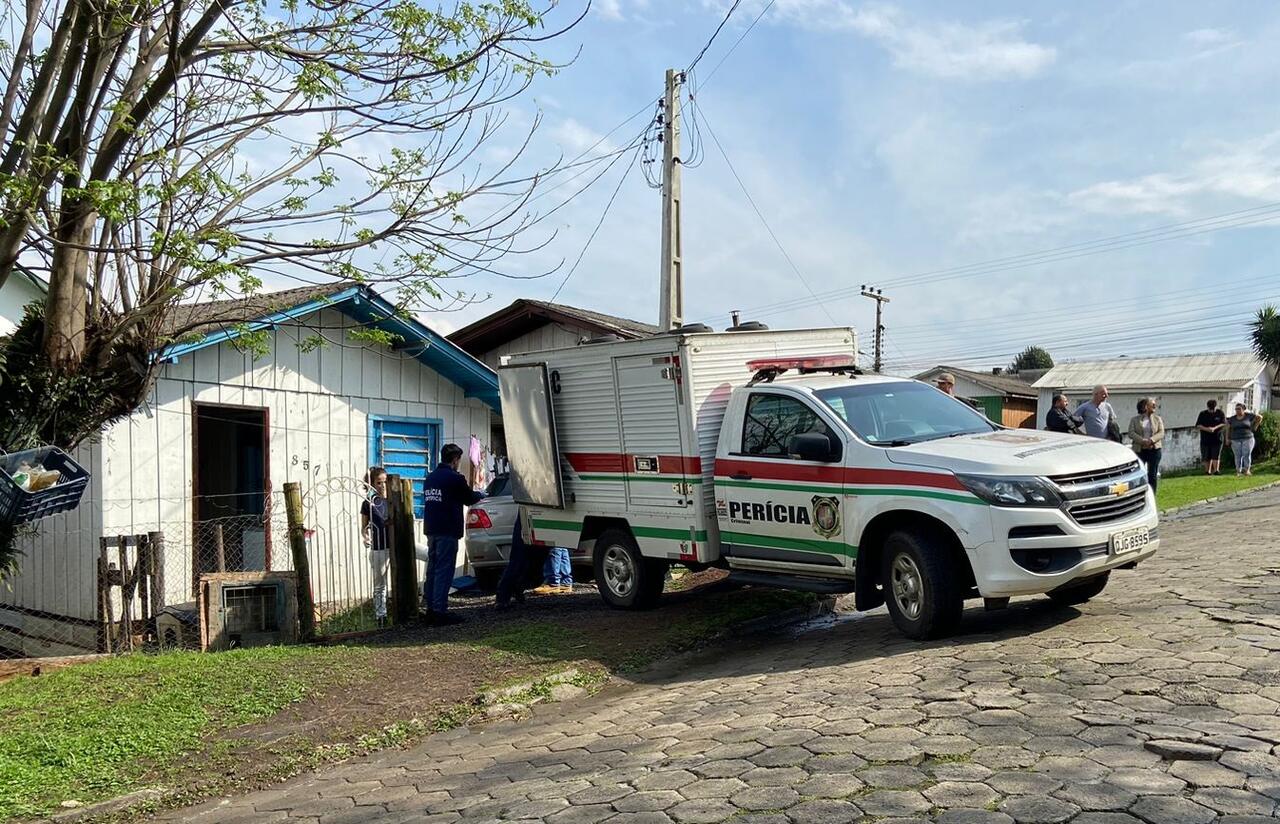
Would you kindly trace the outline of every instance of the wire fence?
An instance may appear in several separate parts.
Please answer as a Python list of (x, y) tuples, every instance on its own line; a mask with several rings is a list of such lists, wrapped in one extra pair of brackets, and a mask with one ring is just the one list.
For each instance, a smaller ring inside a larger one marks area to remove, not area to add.
[[(87, 502), (74, 512), (36, 522), (20, 534), (21, 570), (0, 586), (0, 659), (52, 657), (179, 647), (198, 649), (290, 639), (289, 627), (297, 624), (294, 565), (283, 495), (279, 490), (251, 495), (195, 497), (175, 500), (166, 519), (121, 519), (122, 507)], [(384, 539), (364, 522), (371, 489), (358, 478), (313, 480), (303, 491), (303, 532), (307, 557), (317, 636), (331, 636), (376, 629), (383, 624), (390, 573)]]

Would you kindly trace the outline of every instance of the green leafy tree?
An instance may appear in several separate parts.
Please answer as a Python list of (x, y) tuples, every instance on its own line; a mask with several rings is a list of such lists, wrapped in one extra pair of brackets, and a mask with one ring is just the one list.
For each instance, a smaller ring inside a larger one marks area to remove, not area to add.
[(555, 68), (534, 49), (561, 33), (546, 26), (558, 0), (464, 0), (441, 4), (408, 0), (26, 0), (0, 6), (0, 133), (0, 287), (20, 263), (49, 278), (48, 299), (31, 307), (19, 331), (0, 346), (0, 446), (13, 451), (42, 441), (70, 447), (138, 407), (154, 380), (151, 352), (185, 332), (172, 329), (173, 308), (184, 299), (253, 294), (267, 280), (385, 282), (404, 311), (458, 298), (440, 283), (473, 271), (492, 272), (502, 256), (534, 248), (519, 239), (538, 219), (527, 212), (531, 192), (548, 171), (524, 178), (512, 170), (530, 136), (522, 131), (502, 160), (494, 139), (505, 125), (504, 105)]
[(1280, 367), (1280, 313), (1275, 306), (1268, 305), (1258, 309), (1255, 318), (1250, 324), (1250, 336), (1253, 349), (1260, 359), (1271, 366)]
[(1052, 358), (1048, 351), (1038, 346), (1028, 346), (1014, 359), (1009, 368), (1009, 372), (1018, 372), (1023, 370), (1040, 369), (1049, 369), (1053, 367), (1054, 363)]

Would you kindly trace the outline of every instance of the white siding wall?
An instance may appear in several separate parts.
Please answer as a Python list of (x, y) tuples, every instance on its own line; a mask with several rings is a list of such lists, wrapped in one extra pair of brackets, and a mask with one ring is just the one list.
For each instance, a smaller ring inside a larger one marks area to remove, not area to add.
[(0, 289), (0, 335), (6, 335), (12, 332), (21, 320), (27, 305), (43, 297), (43, 293), (25, 277), (16, 273), (11, 275)]
[[(167, 600), (172, 603), (190, 599), (194, 466), (192, 420), (195, 402), (267, 408), (269, 421), (269, 479), (277, 521), (283, 525), (282, 485), (297, 480), (305, 490), (317, 479), (362, 476), (369, 462), (369, 415), (440, 419), (442, 442), (454, 441), (464, 448), (473, 433), (488, 447), (490, 412), (481, 401), (465, 398), (463, 390), (409, 356), (346, 342), (346, 330), (356, 324), (335, 309), (306, 317), (306, 325), (284, 324), (272, 333), (270, 354), (256, 361), (227, 343), (202, 349), (164, 368), (147, 403), (129, 418), (109, 428), (93, 451), (94, 479), (80, 509), (64, 517), (40, 522), (33, 550), (40, 560), (29, 562), (15, 580), (13, 593), (0, 592), (0, 602), (88, 619), (95, 618), (95, 560), (99, 535), (160, 530), (165, 531)], [(319, 327), (334, 345), (303, 353), (297, 343)], [(280, 536), (273, 549), (272, 569), (288, 568), (288, 548)], [(313, 517), (318, 524), (328, 519), (324, 499), (317, 499)], [(354, 512), (351, 502), (333, 500), (331, 506)], [(219, 459), (217, 455), (200, 455), (200, 461)]]
[[(1123, 431), (1127, 431), (1129, 421), (1135, 413), (1139, 398), (1154, 397), (1168, 432), (1161, 460), (1162, 469), (1172, 470), (1192, 467), (1200, 461), (1198, 431), (1194, 429), (1196, 420), (1209, 399), (1216, 399), (1220, 407), (1228, 414), (1232, 414), (1234, 403), (1245, 398), (1246, 390), (1218, 390), (1167, 392), (1150, 391), (1146, 392), (1119, 391), (1111, 393), (1109, 399)], [(1055, 391), (1044, 389), (1039, 394), (1036, 428), (1044, 429), (1044, 421)], [(1090, 391), (1067, 392), (1072, 409), (1089, 399)], [(1263, 394), (1256, 384), (1253, 393), (1256, 398)]]
[(583, 327), (557, 323), (547, 323), (546, 325), (513, 339), (484, 354), (480, 359), (493, 369), (499, 368), (501, 356), (575, 346), (583, 336), (592, 337), (598, 333)]

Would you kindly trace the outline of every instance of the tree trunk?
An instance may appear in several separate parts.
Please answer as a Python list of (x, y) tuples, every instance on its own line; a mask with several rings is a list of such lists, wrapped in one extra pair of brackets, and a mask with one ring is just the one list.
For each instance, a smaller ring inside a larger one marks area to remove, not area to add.
[(83, 198), (64, 203), (64, 220), (57, 233), (58, 243), (54, 250), (43, 341), (45, 354), (52, 365), (62, 368), (75, 367), (82, 361), (86, 346), (86, 337), (89, 255), (98, 214)]

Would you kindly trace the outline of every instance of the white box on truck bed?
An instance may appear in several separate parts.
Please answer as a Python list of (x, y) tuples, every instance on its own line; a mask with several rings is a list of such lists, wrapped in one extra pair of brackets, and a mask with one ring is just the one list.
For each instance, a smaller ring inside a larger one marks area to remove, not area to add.
[[(672, 334), (637, 340), (602, 342), (507, 357), (498, 371), (503, 388), (504, 425), (516, 480), (541, 472), (536, 462), (551, 451), (559, 456), (562, 506), (547, 506), (549, 497), (530, 498), (517, 492), (517, 500), (529, 503), (535, 540), (570, 547), (592, 539), (610, 519), (626, 520), (646, 557), (705, 564), (720, 558), (713, 481), (720, 426), (732, 390), (751, 379), (747, 361), (767, 356), (856, 355), (856, 335), (850, 327), (812, 330)], [(521, 389), (535, 382), (512, 379), (529, 368), (546, 373), (547, 398)], [(555, 447), (548, 445), (548, 416), (554, 423)], [(520, 445), (542, 442), (540, 449), (519, 453)]]

